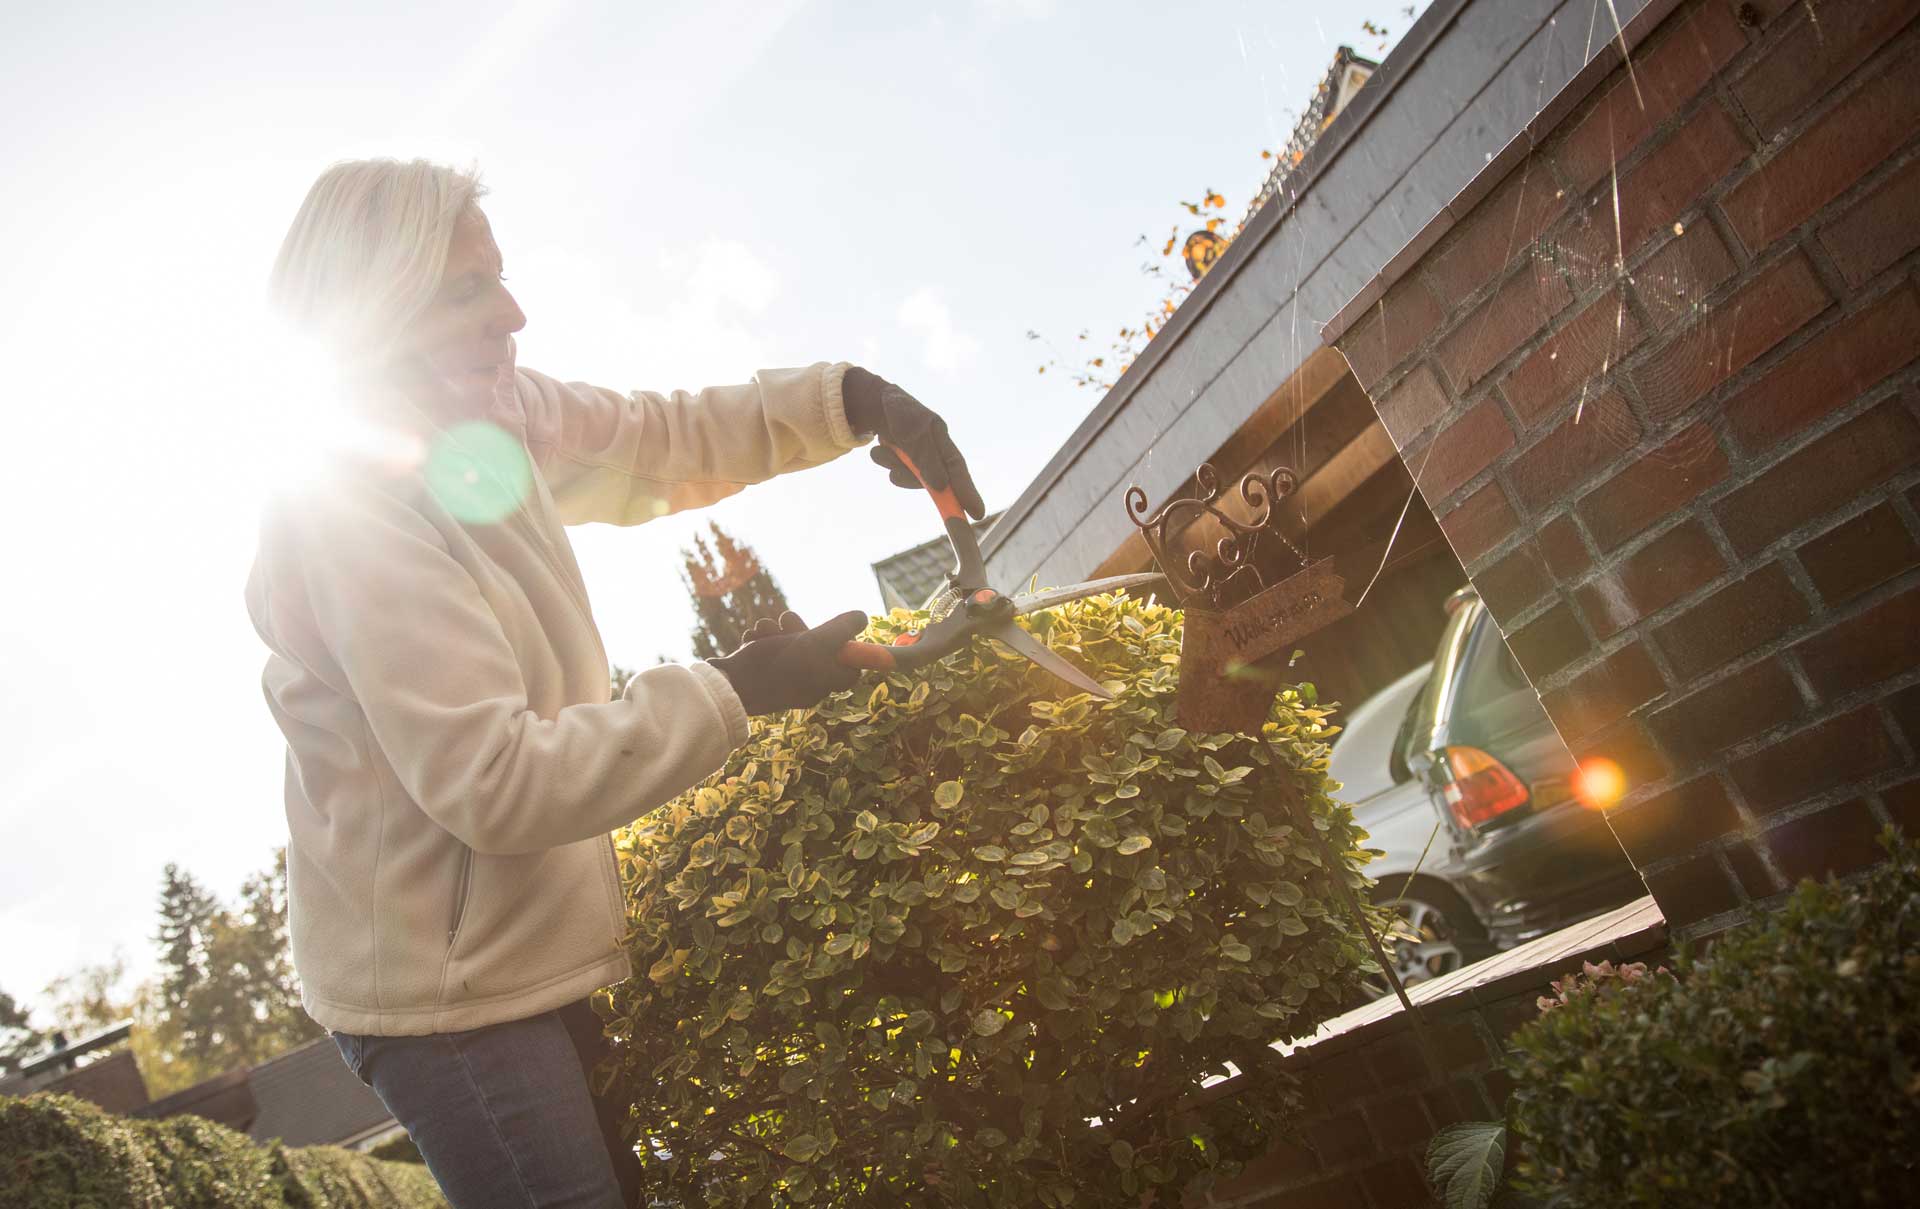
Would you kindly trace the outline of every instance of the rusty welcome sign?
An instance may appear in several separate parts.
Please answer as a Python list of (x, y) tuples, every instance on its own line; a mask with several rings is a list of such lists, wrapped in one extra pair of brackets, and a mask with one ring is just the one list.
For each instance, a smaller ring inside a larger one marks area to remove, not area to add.
[[(1173, 498), (1149, 516), (1145, 491), (1130, 485), (1125, 508), (1186, 610), (1177, 716), (1189, 728), (1255, 732), (1266, 719), (1284, 676), (1276, 658), (1298, 640), (1352, 612), (1331, 558), (1309, 561), (1280, 529), (1278, 506), (1298, 485), (1294, 473), (1286, 467), (1245, 475), (1238, 487), (1240, 517), (1233, 516), (1222, 503), (1217, 471), (1203, 463), (1195, 474), (1199, 498)], [(1194, 533), (1203, 544), (1215, 529), (1222, 531), (1211, 551), (1195, 547), (1181, 560), (1172, 548)], [(1298, 566), (1293, 573), (1268, 585), (1260, 566)], [(1284, 548), (1285, 557), (1270, 552), (1274, 543)], [(1262, 540), (1268, 542), (1269, 554), (1261, 558)]]

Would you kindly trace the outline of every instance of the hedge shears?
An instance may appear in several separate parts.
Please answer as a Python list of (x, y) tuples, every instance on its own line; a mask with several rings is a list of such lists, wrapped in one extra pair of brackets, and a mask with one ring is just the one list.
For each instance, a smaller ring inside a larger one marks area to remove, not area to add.
[(1082, 692), (1110, 700), (1114, 694), (1015, 623), (1014, 617), (1093, 595), (1140, 586), (1163, 578), (1158, 572), (1124, 574), (1015, 596), (1006, 596), (988, 585), (984, 563), (973, 529), (951, 487), (933, 490), (908, 455), (889, 443), (888, 448), (932, 496), (957, 561), (944, 587), (927, 606), (935, 619), (922, 630), (899, 634), (890, 646), (849, 641), (840, 651), (839, 662), (851, 667), (886, 672), (920, 669), (968, 646), (976, 635), (992, 638)]

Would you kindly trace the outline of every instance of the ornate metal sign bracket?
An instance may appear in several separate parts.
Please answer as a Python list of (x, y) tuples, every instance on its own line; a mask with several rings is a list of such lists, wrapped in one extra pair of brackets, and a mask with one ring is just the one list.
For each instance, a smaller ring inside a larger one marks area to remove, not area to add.
[[(1285, 467), (1245, 475), (1237, 488), (1251, 519), (1239, 520), (1221, 507), (1219, 477), (1213, 466), (1203, 463), (1194, 474), (1200, 498), (1172, 498), (1149, 516), (1145, 491), (1130, 485), (1125, 498), (1127, 512), (1186, 611), (1177, 712), (1182, 723), (1190, 728), (1258, 733), (1284, 680), (1269, 658), (1353, 610), (1343, 597), (1344, 583), (1329, 557), (1310, 562), (1280, 529), (1278, 504), (1297, 488), (1295, 472)], [(1210, 551), (1196, 548), (1180, 559), (1174, 547), (1189, 526), (1208, 517), (1226, 531)], [(1262, 541), (1278, 542), (1292, 557), (1282, 563), (1299, 569), (1269, 585), (1256, 558)]]
[[(1285, 667), (1272, 658), (1298, 640), (1353, 612), (1330, 556), (1311, 562), (1279, 531), (1277, 505), (1297, 487), (1296, 475), (1286, 467), (1244, 476), (1238, 490), (1252, 513), (1251, 521), (1238, 521), (1219, 507), (1218, 474), (1210, 464), (1201, 464), (1194, 477), (1203, 495), (1198, 499), (1173, 498), (1147, 518), (1147, 496), (1137, 485), (1130, 486), (1125, 498), (1129, 519), (1140, 529), (1156, 561), (1186, 609), (1176, 716), (1186, 728), (1256, 735), (1273, 752), (1273, 740), (1262, 732), (1276, 695), (1286, 682)], [(1425, 1024), (1353, 892), (1342, 877), (1331, 879), (1347, 912), (1367, 938), (1371, 954), (1406, 1012), (1432, 1077), (1441, 1078), (1444, 1070)], [(1172, 546), (1187, 526), (1208, 515), (1227, 530), (1212, 553), (1194, 549), (1184, 561), (1172, 556)], [(1269, 586), (1255, 560), (1257, 544), (1269, 535), (1285, 545), (1300, 568)], [(1300, 816), (1298, 801), (1285, 805), (1330, 870), (1340, 864), (1311, 820)]]

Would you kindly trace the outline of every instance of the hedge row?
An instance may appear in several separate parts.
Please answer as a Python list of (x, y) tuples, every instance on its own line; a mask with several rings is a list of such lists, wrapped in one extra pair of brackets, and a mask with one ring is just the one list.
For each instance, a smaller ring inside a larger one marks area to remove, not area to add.
[(1704, 954), (1679, 953), (1669, 973), (1569, 981), (1578, 987), (1514, 1037), (1512, 1120), (1519, 1142), (1519, 1189), (1565, 1209), (1685, 1206), (1765, 1207), (1913, 1205), (1920, 1185), (1920, 847), (1888, 834), (1889, 860), (1851, 883), (1802, 883), (1777, 914), (1722, 936)]
[(430, 1174), (419, 1164), (387, 1162), (332, 1146), (293, 1148), (275, 1142), (264, 1146), (229, 1128), (189, 1115), (153, 1120), (118, 1117), (74, 1096), (41, 1093), (24, 1098), (0, 1097), (0, 1209), (274, 1209), (444, 1209), (446, 1204)]

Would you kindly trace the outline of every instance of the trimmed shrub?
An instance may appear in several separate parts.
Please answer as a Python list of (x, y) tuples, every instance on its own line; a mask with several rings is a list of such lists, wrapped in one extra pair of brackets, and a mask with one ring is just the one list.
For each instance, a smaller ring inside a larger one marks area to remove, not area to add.
[[(1302, 1034), (1352, 1000), (1370, 963), (1363, 937), (1339, 907), (1333, 877), (1363, 891), (1361, 833), (1326, 789), (1327, 715), (1306, 689), (1281, 692), (1269, 725), (1280, 763), (1249, 735), (1188, 732), (1172, 720), (1183, 620), (1177, 610), (1122, 596), (1090, 599), (1034, 617), (1034, 632), (1118, 693), (1111, 703), (1070, 694), (1045, 672), (985, 641), (917, 675), (896, 674), (793, 714), (756, 721), (750, 741), (707, 783), (615, 837), (628, 895), (635, 976), (603, 1001), (616, 1057), (598, 1076), (631, 1098), (650, 1193), (687, 1204), (1137, 1206), (1150, 1188), (1167, 1204), (1188, 1181), (1226, 1172), (1257, 1151), (1282, 1114), (1291, 1085), (1276, 1075), (1234, 1102), (1195, 1112), (1191, 1095), (1231, 1059), (1246, 1069), (1272, 1059), (1267, 1041)], [(898, 610), (869, 632), (880, 643), (926, 619)], [(1331, 870), (1295, 819), (1309, 817), (1337, 857)]]
[(1542, 1003), (1549, 1010), (1514, 1035), (1512, 1123), (1521, 1154), (1516, 1185), (1556, 1206), (1825, 1206), (1910, 1204), (1920, 1175), (1920, 851), (1888, 838), (1892, 859), (1853, 884), (1803, 882), (1776, 915), (1720, 937), (1703, 956), (1679, 955), (1670, 975), (1601, 978)]
[(263, 1147), (230, 1128), (189, 1115), (153, 1120), (118, 1117), (73, 1096), (41, 1093), (22, 1098), (0, 1097), (0, 1209), (265, 1209), (444, 1209), (445, 1202), (430, 1174), (419, 1165), (383, 1162), (336, 1147), (288, 1148), (276, 1143)]
[(401, 1134), (366, 1151), (370, 1157), (388, 1161), (423, 1163), (424, 1159), (410, 1135)]

